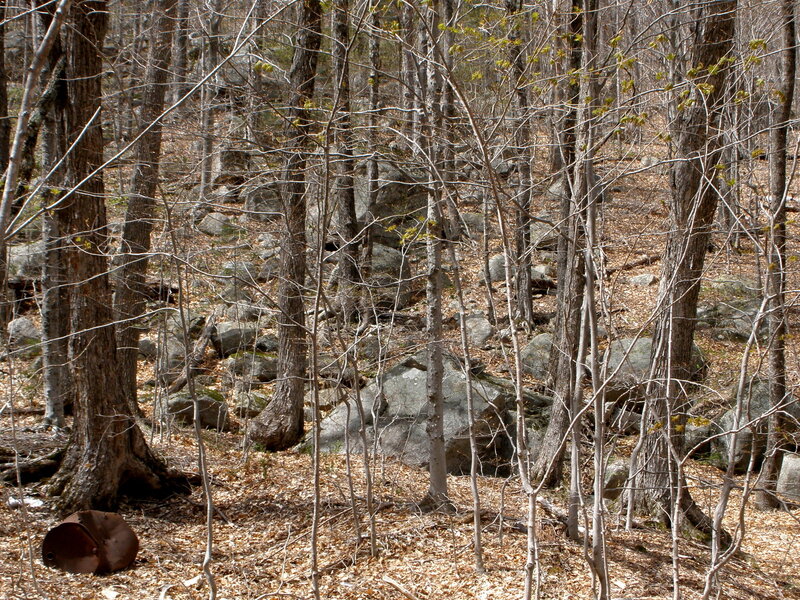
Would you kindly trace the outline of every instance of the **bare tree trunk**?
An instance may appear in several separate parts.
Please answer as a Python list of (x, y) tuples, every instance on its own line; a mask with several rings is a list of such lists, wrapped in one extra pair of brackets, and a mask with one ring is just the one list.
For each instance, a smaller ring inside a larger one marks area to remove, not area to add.
[(530, 130), (529, 100), (525, 80), (528, 68), (524, 37), (516, 32), (524, 30), (521, 14), (522, 2), (518, 0), (506, 0), (506, 9), (511, 22), (511, 27), (509, 51), (513, 70), (513, 91), (516, 98), (518, 112), (515, 127), (515, 157), (518, 173), (518, 182), (514, 202), (516, 219), (515, 240), (515, 287), (519, 316), (530, 325), (533, 320), (533, 313), (531, 275), (531, 260), (530, 211), (531, 207)]
[(677, 152), (670, 174), (671, 193), (668, 237), (662, 263), (662, 273), (653, 338), (653, 372), (647, 392), (652, 401), (652, 409), (642, 430), (644, 444), (633, 466), (635, 505), (641, 510), (659, 515), (667, 523), (671, 521), (675, 504), (680, 497), (682, 510), (691, 524), (707, 532), (711, 530), (711, 522), (694, 503), (688, 490), (678, 488), (686, 485), (678, 477), (672, 452), (682, 452), (682, 413), (683, 383), (689, 380), (692, 369), (692, 348), (698, 297), (705, 256), (717, 207), (718, 193), (707, 182), (712, 181), (715, 166), (719, 159), (721, 142), (717, 127), (724, 98), (725, 79), (729, 68), (722, 59), (731, 51), (737, 1), (725, 0), (699, 7), (694, 29), (694, 46), (689, 65), (709, 65), (694, 79), (694, 103), (684, 101), (670, 128)]
[[(42, 214), (42, 237), (45, 255), (42, 273), (42, 349), (45, 413), (43, 421), (46, 426), (63, 427), (65, 407), (72, 405), (74, 401), (74, 389), (68, 361), (69, 310), (70, 299), (62, 250), (64, 237), (54, 210)], [(41, 103), (42, 121), (41, 162), (43, 173), (52, 170), (65, 152), (64, 109), (68, 103), (64, 73), (65, 59), (59, 38), (52, 49), (47, 72), (49, 81), (44, 90)], [(51, 177), (48, 187), (52, 190), (63, 183), (63, 169), (59, 169)], [(44, 205), (55, 202), (62, 192), (55, 194), (45, 194)], [(49, 26), (51, 13), (40, 13), (40, 22)], [(52, 100), (45, 101), (47, 94), (52, 95)]]
[(768, 298), (768, 304), (770, 399), (770, 407), (775, 410), (769, 415), (766, 455), (761, 470), (761, 488), (756, 496), (757, 506), (762, 509), (775, 508), (779, 505), (774, 493), (781, 455), (777, 454), (781, 429), (781, 407), (787, 402), (785, 344), (786, 330), (785, 297), (786, 242), (787, 138), (795, 87), (797, 53), (795, 3), (791, 0), (781, 2), (782, 42), (778, 97), (780, 102), (774, 117), (775, 121), (770, 131), (770, 224), (768, 236), (768, 263), (765, 294)]
[(304, 304), (306, 235), (305, 173), (311, 124), (305, 104), (313, 98), (321, 36), (321, 8), (319, 0), (303, 0), (294, 56), (289, 75), (289, 79), (293, 95), (287, 117), (288, 157), (285, 165), (283, 199), (286, 230), (282, 240), (278, 304), (279, 308), (278, 327), (279, 344), (278, 355), (278, 382), (272, 401), (248, 426), (248, 439), (270, 450), (285, 449), (296, 443), (303, 434), (303, 400), (306, 377), (307, 347)]
[[(69, 299), (60, 252), (62, 238), (51, 210), (42, 215), (44, 255), (42, 274), (42, 351), (45, 410), (43, 425), (59, 428), (64, 426), (64, 408), (72, 404), (72, 387), (67, 355), (69, 327)], [(25, 184), (29, 182), (36, 168), (36, 148), (41, 132), (41, 171), (49, 174), (65, 151), (63, 126), (66, 97), (63, 71), (65, 62), (60, 37), (56, 35), (40, 77), (41, 93), (35, 108), (30, 115), (21, 154), (16, 199), (11, 213), (18, 211), (19, 201), (25, 197)], [(55, 6), (41, 7), (36, 17), (38, 43), (41, 43), (53, 21)], [(61, 192), (56, 189), (63, 179), (63, 169), (50, 174), (47, 193), (43, 194), (43, 205), (57, 200)]]
[[(165, 466), (150, 451), (141, 432), (129, 413), (119, 377), (113, 314), (106, 255), (108, 241), (104, 200), (104, 185), (101, 175), (95, 175), (64, 199), (64, 209), (57, 212), (61, 230), (68, 235), (64, 251), (69, 283), (72, 287), (69, 356), (75, 377), (76, 405), (71, 439), (61, 467), (52, 480), (51, 493), (60, 494), (59, 509), (64, 513), (85, 508), (113, 508), (122, 494), (142, 494), (169, 491), (171, 478)], [(103, 138), (99, 115), (101, 93), (102, 57), (100, 53), (106, 29), (107, 7), (104, 0), (85, 0), (73, 6), (67, 45), (66, 75), (68, 90), (67, 126), (68, 140), (73, 146), (66, 163), (66, 180), (75, 186), (103, 163)]]
[[(368, 281), (370, 277), (373, 245), (374, 210), (377, 200), (379, 171), (377, 146), (380, 135), (378, 128), (379, 122), (381, 71), (380, 40), (380, 12), (377, 8), (377, 0), (371, 0), (370, 7), (369, 59), (370, 63), (369, 90), (368, 133), (370, 155), (367, 161), (366, 177), (367, 175), (368, 208), (364, 218), (364, 237), (360, 245), (361, 254), (360, 259), (361, 268), (359, 277), (363, 281)], [(369, 302), (370, 294), (365, 292), (361, 294), (359, 310), (363, 325), (371, 321), (371, 312), (373, 308)]]
[(425, 61), (425, 116), (422, 123), (421, 137), (427, 156), (430, 178), (427, 209), (426, 232), (427, 265), (426, 280), (426, 297), (427, 301), (426, 320), (428, 358), (427, 371), (427, 383), (428, 413), (427, 432), (430, 442), (429, 472), (430, 484), (425, 502), (433, 508), (439, 508), (449, 504), (447, 488), (447, 469), (445, 457), (443, 399), (443, 352), (442, 305), (442, 247), (444, 232), (441, 204), (444, 191), (441, 179), (441, 149), (438, 141), (442, 125), (441, 102), (442, 80), (438, 63), (437, 44), (433, 36), (439, 31), (438, 2), (434, 0), (421, 20), (425, 27), (421, 28), (422, 44), (426, 48)]
[(416, 25), (414, 8), (411, 3), (403, 3), (400, 9), (400, 25), (404, 38), (401, 50), (399, 79), (402, 85), (402, 123), (401, 130), (407, 144), (413, 146), (418, 118), (418, 105), (417, 92), (419, 88), (417, 66), (417, 62), (414, 55), (417, 44), (418, 33)]
[[(555, 486), (561, 478), (563, 462), (564, 440), (570, 420), (568, 406), (573, 393), (575, 372), (574, 363), (577, 350), (583, 289), (583, 227), (578, 216), (578, 204), (586, 193), (585, 178), (574, 179), (573, 171), (579, 169), (574, 165), (575, 159), (577, 106), (580, 93), (580, 85), (573, 77), (567, 86), (568, 103), (560, 147), (565, 164), (563, 171), (563, 195), (561, 201), (557, 267), (558, 285), (553, 347), (550, 360), (550, 372), (554, 387), (555, 397), (550, 418), (535, 466), (536, 478), (546, 477), (545, 485)], [(583, 34), (583, 8), (580, 0), (574, 0), (569, 23), (570, 55), (570, 69), (576, 73), (581, 67), (582, 48), (578, 41)], [(583, 187), (579, 190), (578, 182), (583, 182)], [(551, 462), (554, 467), (547, 473)]]
[[(201, 177), (200, 188), (202, 200), (206, 202), (210, 199), (212, 188), (212, 170), (214, 143), (214, 105), (217, 95), (217, 87), (213, 78), (202, 85), (201, 96)], [(219, 33), (222, 16), (222, 0), (212, 0), (205, 5), (208, 11), (207, 22), (207, 38), (203, 46), (202, 57), (203, 77), (217, 66), (220, 54), (219, 47)]]
[(189, 69), (188, 60), (188, 30), (189, 8), (189, 0), (178, 0), (175, 15), (175, 37), (172, 49), (173, 58), (172, 61), (172, 67), (174, 87), (171, 98), (173, 103), (181, 98), (186, 92), (188, 88), (187, 83), (187, 77)]
[(332, 11), (332, 28), (333, 40), (332, 47), (333, 69), (338, 85), (338, 101), (333, 113), (334, 117), (333, 123), (336, 154), (335, 161), (335, 201), (337, 220), (338, 273), (337, 284), (337, 300), (342, 318), (345, 323), (351, 322), (357, 314), (357, 301), (355, 294), (359, 276), (358, 261), (358, 226), (356, 214), (353, 173), (355, 166), (352, 148), (350, 90), (350, 61), (349, 4), (348, 0), (337, 0)]
[(8, 165), (10, 146), (10, 122), (8, 118), (8, 102), (7, 91), (8, 77), (5, 62), (5, 33), (6, 3), (0, 6), (0, 173), (4, 173)]
[(50, 54), (51, 49), (55, 43), (70, 6), (72, 0), (60, 0), (54, 11), (54, 16), (35, 53), (31, 65), (27, 68), (22, 98), (20, 103), (13, 143), (8, 156), (7, 168), (4, 173), (2, 199), (0, 203), (0, 337), (5, 337), (12, 310), (12, 304), (8, 292), (8, 273), (6, 229), (9, 224), (17, 194), (17, 185), (24, 157), (24, 150), (31, 117), (30, 112), (33, 106), (33, 94), (41, 73)]
[[(155, 195), (158, 183), (162, 133), (161, 125), (157, 124), (143, 135), (137, 145), (126, 214), (119, 253), (115, 258), (114, 308), (117, 321), (117, 341), (120, 376), (128, 406), (133, 415), (140, 414), (137, 398), (137, 364), (140, 327), (138, 319), (144, 312), (146, 300), (145, 282), (150, 250), (155, 206)], [(153, 7), (147, 63), (139, 121), (144, 128), (150, 126), (163, 111), (168, 80), (176, 0), (157, 0)]]

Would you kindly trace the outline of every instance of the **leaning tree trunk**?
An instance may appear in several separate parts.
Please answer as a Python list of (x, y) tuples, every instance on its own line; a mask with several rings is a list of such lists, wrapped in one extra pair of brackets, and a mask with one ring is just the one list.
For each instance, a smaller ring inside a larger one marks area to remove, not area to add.
[(794, 95), (797, 51), (796, 44), (795, 6), (794, 0), (782, 0), (782, 22), (783, 46), (781, 53), (780, 87), (778, 97), (780, 102), (770, 134), (770, 207), (771, 219), (769, 233), (768, 265), (765, 292), (769, 300), (767, 318), (769, 333), (770, 407), (775, 410), (769, 416), (766, 455), (761, 471), (762, 484), (757, 496), (757, 505), (762, 509), (775, 508), (779, 505), (774, 493), (780, 460), (778, 449), (781, 426), (781, 408), (786, 401), (786, 369), (785, 346), (786, 326), (785, 303), (786, 233), (787, 151), (787, 137)]
[(282, 238), (278, 307), (279, 311), (278, 322), (278, 381), (272, 401), (248, 426), (248, 440), (271, 450), (281, 450), (294, 445), (303, 435), (303, 404), (307, 359), (307, 333), (305, 325), (304, 298), (306, 235), (305, 169), (309, 150), (311, 125), (306, 106), (313, 97), (321, 35), (321, 8), (319, 0), (303, 0), (294, 56), (289, 74), (290, 88), (293, 92), (287, 117), (287, 160), (284, 171), (283, 206), (286, 229)]
[(663, 256), (657, 315), (654, 326), (651, 381), (647, 391), (652, 406), (641, 434), (645, 439), (632, 467), (634, 475), (634, 506), (641, 511), (659, 515), (669, 523), (678, 496), (689, 523), (710, 533), (710, 520), (698, 508), (680, 478), (670, 449), (682, 452), (683, 432), (681, 410), (684, 384), (692, 374), (692, 347), (701, 277), (718, 201), (718, 191), (709, 182), (714, 180), (715, 166), (720, 159), (721, 136), (718, 125), (724, 99), (724, 88), (729, 67), (726, 59), (732, 47), (737, 0), (720, 0), (702, 6), (694, 26), (695, 42), (689, 64), (700, 71), (692, 80), (693, 94), (682, 103), (671, 126), (676, 156), (670, 171), (671, 198), (667, 241)]
[[(114, 309), (117, 320), (117, 341), (120, 376), (125, 397), (132, 414), (140, 414), (137, 399), (137, 363), (140, 326), (138, 320), (144, 312), (146, 300), (145, 281), (150, 249), (155, 207), (155, 192), (158, 184), (162, 134), (160, 122), (148, 130), (140, 139), (136, 149), (127, 208), (119, 253), (115, 258)], [(153, 8), (147, 63), (139, 121), (142, 127), (149, 127), (163, 111), (169, 72), (173, 28), (175, 20), (176, 0), (158, 0)]]
[(51, 493), (60, 494), (59, 508), (63, 513), (86, 508), (113, 508), (121, 495), (168, 491), (172, 482), (166, 468), (150, 451), (141, 432), (128, 411), (119, 375), (106, 255), (108, 243), (102, 174), (91, 175), (103, 161), (103, 136), (98, 111), (100, 107), (103, 39), (106, 31), (107, 8), (105, 0), (85, 0), (74, 5), (71, 12), (67, 48), (66, 76), (69, 102), (66, 112), (68, 142), (73, 144), (66, 163), (66, 181), (75, 188), (57, 215), (65, 235), (64, 262), (72, 291), (70, 304), (71, 330), (69, 352), (75, 380), (76, 404), (71, 438), (66, 454), (51, 486)]

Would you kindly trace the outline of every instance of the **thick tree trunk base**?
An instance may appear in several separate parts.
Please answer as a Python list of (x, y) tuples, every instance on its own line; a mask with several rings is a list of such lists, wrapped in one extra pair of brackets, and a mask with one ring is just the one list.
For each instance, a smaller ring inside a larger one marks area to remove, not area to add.
[(297, 444), (301, 439), (304, 432), (302, 419), (298, 422), (296, 416), (285, 411), (271, 410), (269, 405), (257, 418), (249, 423), (247, 429), (247, 439), (249, 444), (256, 444), (265, 451), (278, 451), (285, 450)]
[(455, 506), (446, 496), (442, 497), (433, 495), (429, 493), (417, 504), (418, 509), (423, 513), (438, 512), (449, 514), (453, 514), (457, 512)]
[[(713, 519), (706, 515), (696, 503), (687, 490), (683, 490), (681, 508), (687, 521), (694, 529), (702, 534), (710, 541), (713, 534)], [(733, 541), (732, 537), (724, 528), (719, 532), (720, 548), (727, 548), (731, 545)]]
[(756, 493), (755, 502), (755, 506), (757, 510), (763, 511), (778, 510), (782, 508), (783, 504), (775, 494), (771, 490), (763, 489), (765, 490), (760, 490)]
[(129, 498), (165, 497), (175, 493), (188, 493), (190, 489), (189, 480), (185, 475), (169, 468), (150, 451), (139, 428), (131, 423), (128, 428), (116, 434), (101, 457), (71, 440), (60, 468), (53, 478), (48, 489), (50, 495), (59, 496), (56, 506), (60, 514), (65, 515), (80, 510), (92, 509), (105, 510), (116, 510), (122, 497)]

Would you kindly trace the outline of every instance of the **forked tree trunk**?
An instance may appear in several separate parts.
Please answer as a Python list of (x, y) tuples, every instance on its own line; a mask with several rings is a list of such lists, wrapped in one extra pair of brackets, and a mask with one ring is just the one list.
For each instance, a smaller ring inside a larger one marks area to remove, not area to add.
[(781, 463), (778, 449), (782, 426), (781, 411), (787, 397), (786, 380), (785, 338), (786, 334), (785, 297), (786, 242), (787, 138), (795, 87), (797, 49), (796, 44), (795, 6), (794, 0), (784, 0), (781, 4), (782, 35), (781, 64), (779, 80), (779, 107), (774, 116), (775, 121), (770, 133), (770, 207), (771, 219), (768, 237), (768, 264), (765, 293), (769, 300), (767, 318), (769, 337), (770, 407), (776, 410), (769, 416), (766, 455), (761, 471), (761, 489), (757, 495), (757, 506), (764, 509), (777, 507), (779, 503), (773, 493), (776, 486), (776, 476)]
[[(125, 397), (132, 414), (140, 414), (137, 399), (137, 364), (140, 327), (138, 319), (144, 312), (146, 300), (145, 282), (150, 250), (155, 206), (155, 194), (158, 183), (162, 133), (161, 124), (156, 124), (138, 142), (130, 185), (130, 191), (119, 253), (115, 258), (114, 309), (117, 320), (117, 341), (120, 376)], [(158, 0), (153, 7), (147, 64), (139, 122), (145, 128), (155, 121), (164, 108), (176, 4), (176, 0)]]
[(306, 226), (305, 171), (310, 142), (309, 137), (310, 124), (306, 105), (313, 97), (321, 35), (321, 8), (319, 0), (304, 0), (299, 10), (300, 16), (294, 56), (288, 77), (293, 94), (286, 117), (288, 144), (288, 156), (284, 171), (283, 208), (286, 229), (282, 238), (278, 305), (279, 309), (278, 324), (278, 381), (272, 401), (248, 426), (248, 438), (251, 443), (257, 443), (268, 450), (281, 450), (296, 444), (303, 434), (303, 404), (307, 359), (307, 331), (305, 326), (304, 291), (306, 268)]
[(642, 431), (643, 445), (633, 466), (635, 505), (640, 511), (658, 515), (669, 524), (680, 490), (681, 508), (691, 524), (710, 533), (710, 521), (695, 504), (680, 478), (670, 448), (682, 452), (684, 384), (692, 373), (692, 347), (701, 277), (718, 201), (718, 191), (706, 182), (714, 180), (715, 167), (720, 157), (721, 135), (717, 128), (724, 98), (724, 88), (729, 67), (726, 59), (732, 47), (736, 6), (736, 0), (720, 0), (700, 7), (694, 27), (694, 46), (689, 65), (705, 65), (693, 80), (693, 93), (678, 109), (670, 130), (676, 147), (670, 175), (671, 193), (667, 243), (663, 254), (661, 280), (658, 297), (658, 311), (654, 326), (651, 382), (647, 391), (652, 406)]
[[(119, 375), (106, 255), (108, 243), (102, 174), (97, 174), (79, 186), (57, 214), (62, 231), (66, 233), (64, 260), (72, 290), (70, 308), (71, 315), (70, 358), (75, 380), (76, 406), (70, 442), (59, 471), (52, 480), (51, 493), (61, 495), (57, 506), (64, 513), (80, 509), (114, 507), (122, 494), (136, 495), (169, 491), (173, 482), (164, 464), (153, 455), (128, 410)], [(106, 29), (107, 9), (105, 0), (85, 0), (72, 7), (68, 37), (66, 74), (69, 103), (66, 113), (68, 142), (75, 143), (66, 162), (66, 181), (75, 187), (103, 162), (103, 138), (99, 115), (101, 92), (102, 58), (100, 53)]]

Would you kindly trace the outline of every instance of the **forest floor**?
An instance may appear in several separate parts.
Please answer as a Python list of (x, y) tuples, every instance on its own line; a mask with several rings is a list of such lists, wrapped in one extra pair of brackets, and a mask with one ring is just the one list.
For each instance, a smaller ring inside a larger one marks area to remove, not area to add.
[[(325, 455), (321, 459), (316, 558), (321, 599), (468, 599), (493, 600), (521, 598), (525, 581), (527, 500), (517, 479), (479, 478), (486, 573), (475, 573), (469, 477), (448, 478), (455, 514), (423, 513), (417, 505), (428, 486), (426, 472), (387, 459), (373, 464), (377, 555), (370, 554), (361, 458), (352, 459), (350, 476), (343, 456)], [(214, 505), (212, 571), (221, 599), (312, 598), (312, 529), (315, 493), (312, 456), (296, 452), (265, 453), (241, 450), (242, 434), (206, 432), (202, 433), (208, 453)], [(210, 597), (201, 569), (207, 541), (205, 500), (199, 487), (190, 495), (122, 506), (121, 513), (139, 536), (141, 548), (133, 568), (107, 576), (69, 575), (42, 566), (39, 547), (45, 532), (58, 521), (42, 483), (19, 488), (3, 483), (0, 494), (0, 600), (22, 598), (137, 600), (197, 599)], [(729, 531), (744, 533), (741, 549), (719, 573), (713, 598), (800, 599), (800, 512), (758, 512), (735, 490), (724, 523)], [(616, 503), (607, 504), (606, 534), (612, 597), (621, 599), (672, 598), (675, 576), (683, 599), (700, 598), (711, 560), (708, 545), (688, 535), (677, 542), (677, 575), (672, 566), (673, 542), (669, 531), (650, 523), (626, 532)], [(599, 233), (608, 267), (619, 267), (661, 252), (664, 240), (667, 186), (664, 168), (642, 171), (637, 159), (607, 161), (620, 172), (601, 172), (616, 190), (602, 209)], [(539, 594), (543, 598), (591, 598), (593, 581), (583, 546), (567, 540), (561, 524), (539, 511), (537, 522)], [(22, 366), (12, 387), (6, 367), (0, 379), (4, 399), (0, 419), (0, 445), (40, 451), (54, 440), (36, 431), (41, 407), (41, 377)], [(658, 286), (632, 286), (631, 276), (661, 270), (656, 263), (620, 270), (605, 280), (603, 322), (611, 338), (647, 333)], [(254, 250), (251, 242), (266, 226), (251, 223), (242, 239), (222, 242), (195, 233), (181, 238), (187, 262), (197, 269), (195, 279), (187, 283), (190, 295), (210, 306), (219, 281), (207, 277), (223, 262)], [(699, 330), (696, 340), (711, 361), (707, 378), (697, 392), (699, 402), (722, 405), (737, 377), (743, 343), (714, 338)], [(757, 255), (751, 241), (731, 250), (721, 233), (707, 259), (707, 279), (722, 275), (755, 279)], [(150, 441), (171, 465), (190, 473), (197, 471), (197, 444), (190, 430), (174, 429), (152, 434)], [(689, 460), (687, 468), (692, 495), (709, 514), (714, 511), (723, 473), (711, 466)], [(478, 244), (464, 249), (462, 271), (470, 311), (485, 308)], [(800, 320), (793, 291), (788, 312), (791, 327), (787, 342), (787, 375), (791, 385), (800, 384)], [(508, 375), (508, 355), (495, 348), (474, 352), (492, 374)], [(423, 332), (399, 326), (395, 359), (422, 340)], [(542, 195), (535, 200), (545, 215), (556, 215), (557, 202)], [(155, 251), (174, 253), (170, 236), (155, 234)], [(219, 363), (208, 358), (206, 381), (222, 381)], [(798, 262), (789, 261), (789, 290), (799, 290)], [(537, 312), (553, 313), (554, 297), (546, 296), (535, 300)], [(7, 400), (12, 393), (18, 410), (13, 435)], [(544, 494), (560, 507), (566, 505), (563, 489)], [(502, 319), (504, 286), (499, 283), (493, 292)], [(629, 440), (616, 444), (615, 452), (623, 459), (630, 450)], [(457, 329), (450, 318), (447, 333), (458, 352)], [(501, 242), (494, 231), (489, 252), (501, 252)], [(798, 255), (798, 235), (792, 235), (788, 255)], [(151, 363), (142, 369), (142, 382), (153, 378)], [(14, 508), (21, 495), (38, 502)], [(452, 292), (448, 291), (448, 316), (453, 316)], [(424, 315), (424, 301), (409, 310)], [(751, 363), (756, 368), (761, 355), (755, 351)], [(234, 215), (237, 207), (220, 207)], [(464, 207), (480, 212), (480, 204)]]
[[(322, 455), (319, 471), (320, 481), (317, 552), (320, 597), (328, 599), (425, 599), (470, 598), (497, 600), (523, 597), (526, 554), (526, 500), (516, 479), (479, 478), (485, 573), (476, 574), (472, 538), (472, 501), (468, 477), (449, 477), (449, 489), (456, 513), (422, 513), (416, 505), (427, 487), (426, 472), (387, 460), (374, 465), (376, 556), (370, 556), (362, 462), (352, 459), (352, 479), (348, 478), (346, 461), (339, 455)], [(238, 434), (202, 433), (208, 453), (215, 509), (211, 569), (217, 586), (217, 599), (312, 598), (312, 529), (314, 506), (314, 472), (311, 455), (292, 452), (243, 454)], [(140, 538), (140, 550), (134, 565), (128, 570), (105, 576), (67, 574), (42, 566), (39, 547), (45, 532), (57, 522), (40, 485), (28, 485), (20, 492), (42, 505), (10, 508), (21, 490), (4, 485), (0, 515), (0, 599), (24, 598), (149, 600), (209, 598), (209, 592), (201, 571), (207, 540), (205, 499), (199, 487), (191, 495), (123, 506), (120, 512)], [(743, 510), (744, 541), (741, 548), (720, 573), (715, 597), (735, 599), (800, 599), (800, 512), (755, 512), (750, 503)], [(615, 502), (608, 505), (606, 537), (612, 596), (620, 599), (671, 598), (673, 585), (671, 534), (653, 525), (625, 532)], [(539, 512), (537, 533), (541, 598), (592, 598), (592, 578), (582, 545), (567, 541), (562, 525)], [(708, 545), (688, 538), (679, 540), (679, 580), (683, 599), (700, 598), (710, 562)], [(173, 431), (168, 439), (152, 441), (173, 465), (191, 472), (197, 444), (189, 431)], [(691, 491), (706, 510), (712, 510), (721, 475), (715, 468), (691, 462), (689, 468)], [(737, 531), (740, 496), (734, 495), (725, 524), (730, 531)], [(546, 495), (563, 506), (564, 499), (558, 491)], [(26, 436), (24, 420), (18, 424), (20, 437)], [(360, 538), (356, 535), (355, 505), (358, 515)], [(353, 481), (354, 504), (348, 482)]]

